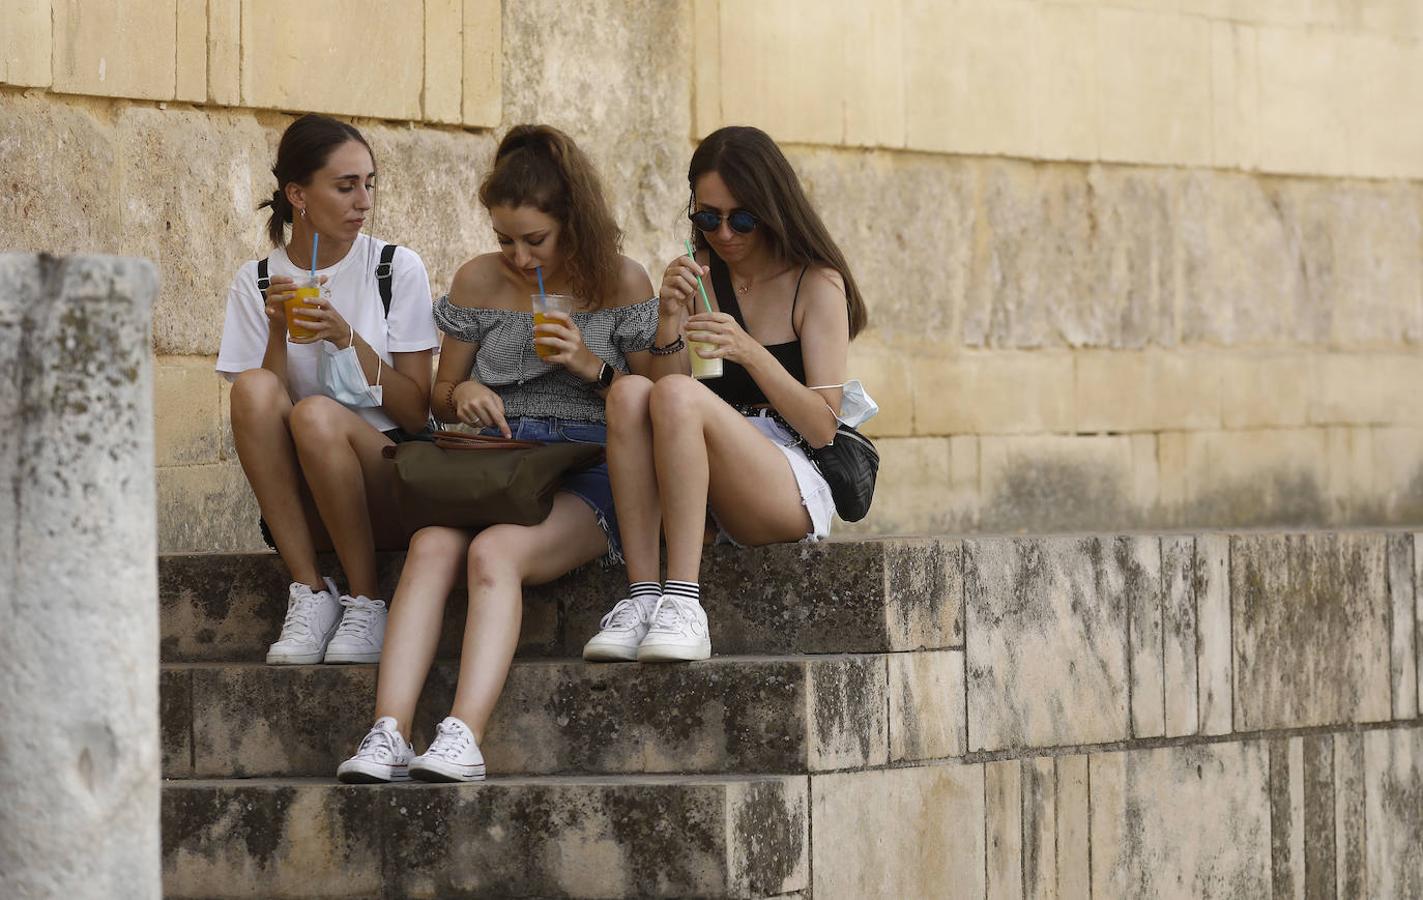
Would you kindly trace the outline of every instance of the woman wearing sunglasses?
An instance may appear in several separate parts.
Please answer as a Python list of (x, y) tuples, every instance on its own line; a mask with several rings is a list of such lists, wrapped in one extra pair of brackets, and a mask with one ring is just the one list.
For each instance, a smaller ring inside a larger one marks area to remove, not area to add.
[[(790, 163), (768, 134), (751, 127), (727, 127), (706, 137), (690, 159), (690, 217), (697, 249), (695, 257), (681, 256), (670, 263), (662, 280), (654, 356), (681, 356), (681, 372), (689, 372), (688, 342), (699, 342), (698, 355), (723, 362), (723, 375), (698, 381), (686, 374), (669, 374), (654, 381), (634, 375), (617, 380), (607, 398), (608, 458), (630, 586), (584, 649), (588, 660), (686, 661), (710, 656), (707, 620), (700, 602), (699, 573), (704, 535), (713, 526), (719, 539), (743, 546), (820, 539), (828, 535), (834, 507), (829, 487), (799, 445), (823, 446), (834, 438), (849, 342), (867, 323), (864, 305), (847, 263), (805, 195)], [(659, 534), (666, 532), (667, 580), (659, 583)]]

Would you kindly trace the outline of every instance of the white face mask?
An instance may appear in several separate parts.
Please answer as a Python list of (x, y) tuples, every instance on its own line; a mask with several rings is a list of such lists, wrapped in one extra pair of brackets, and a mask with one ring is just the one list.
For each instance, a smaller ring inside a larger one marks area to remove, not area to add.
[(841, 423), (856, 428), (877, 414), (879, 410), (877, 403), (867, 393), (858, 379), (852, 379), (844, 383), (841, 400), (841, 411), (838, 418)]
[(318, 373), (324, 394), (350, 408), (378, 407), (382, 404), (383, 390), (380, 384), (381, 362), (378, 356), (378, 370), (375, 384), (368, 385), (353, 344), (344, 349), (332, 349), (333, 345), (323, 340), (322, 345), (323, 350), (318, 359)]

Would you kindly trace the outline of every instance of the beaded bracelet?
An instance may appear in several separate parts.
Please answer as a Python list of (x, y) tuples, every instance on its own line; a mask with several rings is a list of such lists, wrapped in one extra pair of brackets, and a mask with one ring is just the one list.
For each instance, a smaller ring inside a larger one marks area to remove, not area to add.
[(675, 341), (665, 346), (660, 347), (654, 344), (650, 348), (650, 353), (659, 356), (671, 355), (684, 349), (686, 345), (683, 336), (679, 335)]

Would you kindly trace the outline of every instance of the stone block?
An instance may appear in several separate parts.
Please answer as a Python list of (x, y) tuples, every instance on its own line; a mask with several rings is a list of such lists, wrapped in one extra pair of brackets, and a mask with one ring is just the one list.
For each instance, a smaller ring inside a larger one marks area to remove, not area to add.
[(397, 66), (350, 66), (350, 48), (367, 45), (372, 35), (379, 35), (383, 53), (393, 60), (424, 60), (424, 16), (410, 16), (408, 10), (395, 5), (370, 7), (348, 0), (320, 0), (294, 5), (278, 0), (242, 0), (241, 71), (241, 98), (244, 106), (271, 109), (294, 110), (395, 119), (419, 119), (424, 66), (419, 63)]
[(1081, 351), (1075, 354), (1075, 392), (1076, 430), (1080, 432), (1116, 432), (1211, 429), (1220, 427), (1222, 387), (1220, 371), (1214, 355), (1199, 353)]
[(888, 646), (900, 651), (945, 648), (963, 648), (963, 612), (962, 543), (952, 539), (929, 538), (925, 539), (897, 539), (885, 548), (884, 565), (885, 626)]
[(919, 356), (910, 363), (915, 433), (925, 435), (1038, 433), (1072, 431), (1074, 424), (1073, 382), (1073, 355), (1056, 351), (954, 353), (946, 346)]
[(888, 656), (889, 736), (891, 762), (961, 757), (966, 753), (966, 715), (963, 652), (957, 649), (893, 654)]
[(0, 19), (6, 22), (7, 27), (0, 35), (0, 83), (18, 86), (49, 87), (52, 79), (52, 5), (50, 0), (0, 0)]
[(1230, 583), (1234, 669), (1235, 729), (1246, 731), (1384, 721), (1390, 718), (1389, 619), (1390, 606), (1386, 570), (1386, 537), (1380, 534), (1241, 535), (1231, 539)]
[(268, 897), (291, 893), (308, 894), (314, 883), (333, 896), (373, 896), (385, 892), (409, 898), (433, 898), (457, 893), (498, 896), (773, 896), (802, 890), (808, 885), (809, 806), (805, 778), (750, 777), (741, 779), (651, 778), (619, 783), (582, 779), (521, 779), (494, 781), (460, 790), (420, 786), (347, 786), (330, 783), (267, 781), (170, 783), (164, 791), (164, 889), (176, 897)]
[[(118, 150), (121, 243), (125, 252), (157, 260), (162, 274), (162, 292), (155, 314), (153, 341), (158, 354), (213, 354), (219, 346), (229, 284), (240, 262), (265, 256), (271, 249), (261, 237), (264, 221), (255, 209), (259, 200), (270, 195), (274, 183), (268, 171), (272, 161), (266, 133), (250, 116), (231, 113), (128, 106), (119, 111), (112, 136)], [(192, 184), (212, 184), (211, 190), (194, 191)]]
[[(1305, 896), (1332, 896), (1336, 882), (1336, 848), (1335, 743), (1332, 735), (1314, 735), (1299, 740), (1302, 745), (1298, 757), (1302, 771), (1299, 788), (1295, 787), (1295, 777), (1291, 776), (1291, 799), (1293, 804), (1296, 789), (1302, 794), (1304, 890)], [(1291, 767), (1295, 765), (1295, 748), (1291, 741)]]
[[(625, 231), (624, 254), (649, 264), (655, 286), (667, 264), (682, 250), (676, 235), (688, 233), (685, 216), (688, 188), (685, 175), (691, 151), (692, 80), (688, 70), (694, 49), (687, 4), (651, 0), (632, 0), (619, 6), (617, 15), (609, 15), (606, 6), (576, 4), (559, 6), (555, 16), (541, 3), (502, 4), (502, 51), (495, 51), (495, 60), (521, 61), (505, 68), (491, 83), (502, 86), (502, 107), (496, 107), (496, 120), (472, 123), (491, 127), (501, 122), (548, 122), (568, 132), (595, 163), (612, 208), (613, 216)], [(478, 0), (479, 8), (500, 12), (499, 0)], [(465, 29), (467, 42), (474, 33), (496, 36), (500, 33)], [(468, 105), (471, 89), (468, 66), (464, 93)], [(466, 26), (473, 15), (466, 6)]]
[(1166, 432), (1159, 435), (1161, 497), (1171, 521), (1180, 527), (1245, 527), (1272, 526), (1302, 527), (1329, 520), (1331, 476), (1328, 437), (1324, 429), (1272, 429), (1253, 431)]
[(1233, 729), (1232, 694), (1233, 664), (1231, 602), (1232, 575), (1230, 538), (1220, 534), (1203, 534), (1195, 538), (1191, 588), (1195, 598), (1197, 622), (1196, 666), (1199, 692), (1198, 699), (1199, 724), (1197, 733), (1209, 735), (1226, 734)]
[(1195, 539), (1188, 536), (1162, 536), (1161, 541), (1163, 655), (1165, 718), (1165, 736), (1174, 737), (1197, 734), (1200, 724), (1197, 688), (1197, 616), (1195, 586)]
[[(504, 52), (502, 11), (499, 0), (463, 0), (462, 97), (460, 114), (464, 125), (471, 126), (494, 127), (500, 123), (503, 110), (502, 80)], [(509, 59), (535, 59), (540, 58), (512, 55)]]
[(836, 13), (839, 29), (845, 37), (844, 123), (842, 142), (847, 145), (899, 148), (905, 146), (906, 126), (904, 79), (904, 16), (902, 2), (872, 4), (846, 4)]
[(203, 103), (208, 99), (207, 71), (208, 63), (208, 12), (206, 0), (177, 0), (177, 13), (175, 38), (176, 50), (175, 95), (176, 100)]
[[(1158, 508), (1160, 503), (1160, 470), (1158, 440), (1155, 434), (1147, 433), (1129, 435), (1132, 461), (1132, 496), (1137, 506), (1145, 511)], [(1164, 523), (1159, 520), (1150, 521), (1156, 527), (1161, 527)]]
[(206, 465), (166, 467), (157, 473), (158, 527), (158, 547), (162, 553), (192, 553), (266, 549), (258, 530), (259, 509), (240, 467), (232, 462)]
[(53, 0), (53, 88), (59, 92), (155, 100), (174, 100), (176, 90), (177, 26), (177, 0), (123, 0), (97, 5), (75, 0)]
[(1423, 809), (1417, 801), (1423, 794), (1423, 729), (1415, 728), (1366, 731), (1362, 736), (1365, 777), (1366, 882), (1368, 895), (1375, 897), (1411, 897), (1423, 895), (1423, 865), (1414, 849), (1423, 845)]
[(193, 776), (192, 709), (191, 670), (174, 670), (165, 668), (160, 671), (159, 688), (159, 708), (161, 771), (163, 778), (184, 778)]
[(1330, 519), (1336, 522), (1367, 521), (1379, 521), (1382, 516), (1379, 482), (1387, 479), (1392, 467), (1386, 467), (1383, 473), (1376, 470), (1374, 439), (1377, 430), (1364, 426), (1337, 426), (1325, 428), (1328, 447), (1328, 470), (1329, 476), (1328, 495)]
[(1394, 534), (1389, 536), (1387, 546), (1387, 585), (1390, 601), (1389, 621), (1391, 636), (1390, 673), (1393, 718), (1398, 719), (1413, 719), (1419, 716), (1417, 647), (1415, 643), (1417, 626), (1416, 617), (1417, 600), (1415, 582), (1414, 540), (1411, 534)]
[[(811, 772), (884, 765), (889, 758), (888, 677), (885, 659), (877, 656), (811, 660), (806, 667), (805, 685), (809, 733), (807, 767)], [(651, 704), (655, 709), (661, 703), (654, 699)], [(732, 770), (747, 770), (743, 766)]]
[(1022, 763), (1019, 759), (984, 763), (985, 786), (987, 898), (991, 900), (1016, 900), (1024, 896), (1023, 874)]
[(951, 764), (811, 776), (812, 820), (811, 851), (814, 863), (812, 894), (819, 900), (874, 897), (926, 897), (940, 895), (948, 884), (967, 897), (985, 895), (985, 786), (983, 766)]
[(1024, 3), (976, 3), (947, 8), (933, 4), (910, 3), (905, 8), (904, 25), (906, 145), (909, 149), (947, 153), (1028, 155), (1034, 147), (1032, 83), (1021, 76), (1023, 61), (1033, 58), (1032, 5)]
[(1260, 27), (1257, 39), (1259, 86), (1259, 160), (1262, 170), (1280, 173), (1323, 175), (1352, 175), (1349, 142), (1355, 118), (1350, 105), (1357, 100), (1352, 80), (1338, 77), (1348, 59), (1346, 47), (1338, 32), (1276, 27)]
[(1032, 11), (1032, 54), (1029, 61), (1034, 142), (1032, 157), (1042, 159), (1068, 159), (1094, 161), (1099, 158), (1098, 129), (1101, 88), (1100, 68), (1102, 61), (1097, 51), (1097, 10), (1093, 5), (1065, 6), (1038, 4)]
[[(885, 534), (942, 533), (960, 530), (970, 522), (977, 496), (957, 494), (951, 488), (952, 448), (948, 439), (937, 438), (883, 438), (875, 441), (881, 460), (873, 504), (869, 513), (861, 522), (843, 528), (846, 533), (876, 533)], [(842, 524), (837, 521), (836, 531), (842, 530)]]
[[(1420, 552), (1419, 543), (1423, 538), (1417, 532), (1411, 535), (1413, 543), (1415, 598), (1414, 620), (1415, 624), (1415, 648), (1423, 647), (1423, 590), (1418, 590), (1416, 585), (1423, 584), (1423, 552)], [(1419, 676), (1417, 694), (1420, 698), (1420, 707), (1423, 707), (1423, 662), (1419, 662), (1418, 671)]]
[(1089, 757), (1084, 754), (1055, 757), (1058, 840), (1056, 850), (1057, 896), (1066, 899), (1091, 897), (1090, 835), (1091, 823), (1089, 784)]
[(1160, 590), (1159, 561), (1151, 558), (1155, 543), (1145, 538), (1059, 537), (964, 541), (964, 568), (967, 643), (968, 745), (970, 752), (1101, 743), (1129, 737), (1129, 601), (1141, 591)]
[(880, 406), (880, 412), (860, 429), (873, 438), (931, 433), (915, 427), (914, 382), (911, 376), (911, 366), (904, 349), (886, 344), (878, 335), (862, 335), (850, 347), (847, 376), (860, 379), (866, 390)]
[(207, 41), (208, 63), (207, 77), (209, 102), (224, 106), (237, 106), (241, 104), (241, 48), (242, 0), (208, 0), (208, 34)]
[(1116, 530), (1131, 526), (1143, 517), (1133, 495), (1135, 488), (1132, 445), (1129, 436), (1037, 436), (1003, 437), (992, 436), (979, 439), (980, 495), (979, 527), (986, 531), (1030, 530), (1035, 531)]
[(1271, 866), (1274, 896), (1300, 898), (1305, 897), (1306, 863), (1304, 847), (1304, 794), (1303, 737), (1272, 740), (1268, 743), (1271, 857)]
[(1423, 80), (1416, 75), (1423, 64), (1423, 47), (1417, 39), (1392, 35), (1355, 34), (1346, 38), (1346, 68), (1354, 77), (1350, 79), (1356, 92), (1356, 103), (1352, 111), (1356, 130), (1350, 136), (1351, 170), (1358, 174), (1381, 178), (1418, 178), (1423, 172), (1423, 128), (1410, 113), (1423, 101)]
[(1239, 22), (1212, 21), (1210, 25), (1210, 43), (1212, 119), (1212, 162), (1215, 167), (1252, 170), (1257, 167), (1259, 156), (1258, 140), (1259, 104), (1259, 63), (1257, 49), (1257, 29)]
[(1354, 513), (1355, 520), (1370, 522), (1413, 523), (1423, 516), (1423, 428), (1374, 428), (1365, 430), (1371, 451), (1372, 489), (1365, 500), (1355, 503), (1361, 510)]
[(155, 366), (155, 463), (159, 466), (190, 465), (218, 462), (221, 436), (219, 379), (213, 373), (211, 360), (203, 357), (160, 357)]
[(1363, 27), (1372, 30), (1402, 37), (1423, 37), (1423, 10), (1409, 0), (1378, 0), (1363, 7), (1360, 11)]
[(1319, 425), (1423, 425), (1423, 401), (1415, 387), (1423, 377), (1423, 360), (1414, 355), (1375, 353), (1331, 354), (1317, 358), (1314, 368), (1315, 377), (1310, 408), (1310, 422)]
[(1131, 734), (1135, 738), (1159, 737), (1165, 734), (1164, 607), (1161, 540), (1155, 537), (1117, 538), (1117, 556), (1134, 574), (1125, 584), (1129, 631), (1129, 646)]
[(1092, 891), (1105, 896), (1146, 898), (1186, 896), (1212, 898), (1269, 896), (1271, 888), (1271, 815), (1268, 749), (1262, 741), (1183, 746), (1102, 754), (1091, 756)]
[[(57, 255), (98, 252), (117, 253), (121, 251), (120, 204), (111, 180), (119, 161), (112, 130), (81, 103), (57, 102), (53, 95), (6, 91), (0, 94), (0, 133), (7, 136), (0, 144), (0, 235), (0, 245), (9, 250), (45, 252)], [(56, 207), (58, 197), (64, 197), (62, 208), (72, 211), (66, 216)]]
[(692, 0), (692, 27), (695, 43), (693, 56), (694, 110), (693, 115), (694, 137), (704, 137), (723, 125), (725, 121), (722, 114), (720, 88), (721, 81), (720, 52), (720, 14), (721, 0)]
[(1101, 92), (1098, 126), (1099, 151), (1102, 159), (1174, 165), (1210, 165), (1212, 158), (1211, 47), (1209, 24), (1204, 20), (1164, 13), (1104, 8), (1097, 12)]
[(463, 0), (424, 0), (424, 82), (421, 100), (422, 116), (426, 121), (460, 125), (462, 119), (463, 80), (464, 72)]
[(1367, 829), (1368, 820), (1367, 787), (1369, 782), (1364, 735), (1359, 733), (1340, 733), (1333, 736), (1332, 762), (1333, 766), (1333, 842), (1336, 897), (1364, 897), (1368, 886)]
[(1308, 424), (1310, 405), (1315, 402), (1314, 367), (1319, 358), (1316, 354), (1295, 352), (1244, 352), (1214, 357), (1220, 381), (1221, 423), (1226, 429), (1244, 429), (1274, 427), (1295, 427)]
[(1058, 866), (1057, 765), (1054, 757), (1039, 757), (1021, 760), (1022, 801), (1021, 805), (1022, 827), (1022, 897), (1026, 900), (1042, 900), (1059, 897)]

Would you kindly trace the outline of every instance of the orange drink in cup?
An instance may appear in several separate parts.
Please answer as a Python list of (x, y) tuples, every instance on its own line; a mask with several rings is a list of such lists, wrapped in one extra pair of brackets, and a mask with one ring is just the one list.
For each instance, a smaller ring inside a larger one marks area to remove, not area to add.
[(314, 308), (314, 302), (321, 297), (322, 287), (314, 279), (304, 279), (295, 292), (287, 297), (284, 303), (288, 334), (290, 338), (298, 340), (308, 340), (316, 337), (315, 332), (300, 323), (297, 317), (300, 310)]
[[(571, 315), (575, 306), (575, 300), (571, 295), (536, 293), (531, 295), (533, 314), (533, 325), (537, 326), (551, 321), (546, 317), (546, 313), (558, 312)], [(535, 340), (534, 347), (537, 354), (541, 359), (546, 359), (554, 354), (556, 350), (540, 343)], [(533, 338), (537, 339), (540, 335), (536, 331)]]

